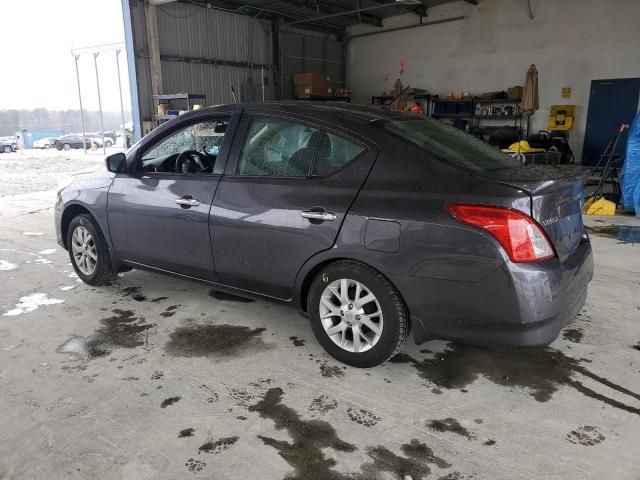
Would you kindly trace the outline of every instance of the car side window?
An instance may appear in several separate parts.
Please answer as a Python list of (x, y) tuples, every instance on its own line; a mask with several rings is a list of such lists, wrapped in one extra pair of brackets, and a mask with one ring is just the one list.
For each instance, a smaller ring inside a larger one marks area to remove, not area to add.
[(313, 170), (313, 175), (318, 176), (326, 176), (336, 171), (364, 152), (366, 148), (343, 137), (327, 132), (323, 132), (319, 139), (317, 152)]
[(236, 175), (253, 176), (307, 177), (310, 172), (316, 146), (322, 133), (319, 129), (289, 120), (262, 116), (250, 117), (246, 135), (243, 143), (236, 171)]
[(192, 124), (171, 134), (142, 154), (138, 167), (139, 171), (154, 173), (203, 174), (211, 174), (216, 160), (224, 144), (226, 131), (230, 120), (228, 117), (221, 117)]

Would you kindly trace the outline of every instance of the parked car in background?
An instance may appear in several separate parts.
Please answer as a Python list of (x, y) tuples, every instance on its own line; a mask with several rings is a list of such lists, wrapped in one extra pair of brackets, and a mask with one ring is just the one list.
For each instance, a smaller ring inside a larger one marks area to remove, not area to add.
[[(54, 145), (57, 150), (64, 150), (79, 149), (83, 148), (83, 140), (82, 135), (74, 134), (69, 134), (56, 138)], [(86, 148), (91, 148), (91, 141), (87, 138), (85, 138)]]
[(156, 129), (126, 152), (107, 156), (107, 170), (78, 180), (59, 191), (55, 207), (57, 241), (64, 247), (79, 278), (89, 285), (107, 284), (126, 268), (143, 268), (208, 282), (216, 289), (243, 296), (254, 296), (295, 305), (308, 315), (315, 336), (326, 351), (340, 361), (358, 367), (373, 367), (398, 353), (410, 332), (417, 344), (433, 339), (525, 345), (550, 344), (583, 307), (593, 271), (592, 249), (581, 216), (582, 180), (579, 167), (537, 165), (528, 167), (470, 135), (429, 118), (345, 104), (275, 103), (219, 106), (188, 112)]
[(33, 148), (36, 149), (49, 149), (54, 146), (56, 139), (55, 137), (47, 137), (49, 138), (44, 138), (37, 140), (33, 142)]
[[(92, 133), (85, 135), (89, 140), (99, 148), (103, 147), (103, 138), (100, 132), (96, 133)], [(108, 148), (115, 144), (115, 140), (112, 136), (105, 133), (104, 138), (104, 146)]]
[(17, 150), (17, 146), (13, 141), (5, 140), (0, 140), (0, 152), (5, 153), (11, 153)]

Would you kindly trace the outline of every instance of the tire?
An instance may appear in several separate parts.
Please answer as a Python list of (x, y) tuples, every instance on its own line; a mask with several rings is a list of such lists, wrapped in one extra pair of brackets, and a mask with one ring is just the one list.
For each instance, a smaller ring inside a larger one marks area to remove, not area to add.
[(71, 145), (67, 143), (65, 143), (62, 148), (66, 151), (69, 151), (71, 149)]
[[(99, 227), (93, 217), (87, 214), (81, 214), (71, 220), (67, 233), (67, 246), (71, 263), (76, 273), (84, 283), (94, 286), (109, 284), (116, 276), (116, 274), (111, 263), (109, 248), (103, 235)], [(78, 252), (75, 246), (79, 244), (81, 240), (87, 239), (83, 232), (88, 232), (91, 238), (86, 242), (90, 251), (93, 246), (93, 252), (97, 258), (93, 263), (90, 256), (87, 260), (89, 263), (80, 262), (80, 265), (77, 260)], [(94, 263), (93, 269), (86, 268)], [(74, 237), (77, 230), (77, 238)]]
[[(379, 365), (397, 354), (401, 349), (406, 341), (409, 329), (409, 315), (404, 303), (395, 287), (381, 274), (369, 266), (353, 261), (339, 261), (329, 265), (321, 270), (313, 281), (308, 294), (308, 310), (313, 332), (321, 346), (334, 358), (353, 367), (366, 368)], [(348, 300), (340, 300), (334, 292), (342, 294), (343, 278), (347, 283)], [(360, 288), (360, 298), (365, 299), (372, 295), (374, 299), (361, 305), (355, 301), (357, 288)], [(362, 321), (370, 315), (366, 323), (379, 329), (377, 333)], [(341, 332), (330, 336), (329, 331), (341, 328)], [(356, 331), (360, 332), (358, 346), (355, 341)], [(330, 309), (327, 305), (327, 299), (332, 304)], [(324, 320), (320, 318), (323, 309)], [(344, 342), (344, 347), (337, 344)], [(360, 352), (355, 351), (359, 346)], [(347, 330), (343, 335), (342, 330)]]
[(44, 149), (50, 149), (51, 146), (49, 144), (45, 144), (44, 147)]
[(11, 146), (7, 145), (3, 148), (4, 153), (11, 153), (13, 152), (13, 148)]
[(114, 143), (109, 140), (106, 140), (105, 143), (105, 147), (110, 148), (113, 144)]

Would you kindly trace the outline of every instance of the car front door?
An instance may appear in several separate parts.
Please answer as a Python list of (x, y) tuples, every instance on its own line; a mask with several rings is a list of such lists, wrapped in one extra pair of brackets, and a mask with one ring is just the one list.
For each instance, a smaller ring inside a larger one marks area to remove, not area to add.
[(211, 212), (210, 226), (213, 245), (215, 270), (220, 283), (278, 298), (290, 298), (297, 273), (306, 260), (318, 252), (332, 247), (344, 218), (375, 160), (377, 150), (372, 144), (343, 132), (337, 133), (316, 124), (295, 118), (279, 117), (262, 114), (244, 114), (226, 171), (218, 187)]
[(225, 140), (231, 132), (229, 116), (222, 115), (203, 118), (179, 127), (148, 146), (142, 146), (136, 154), (127, 174), (117, 174), (109, 191), (108, 204), (108, 220), (112, 243), (118, 255), (128, 261), (190, 276), (210, 280), (214, 279), (212, 250), (208, 224), (210, 208), (224, 168), (227, 147)]

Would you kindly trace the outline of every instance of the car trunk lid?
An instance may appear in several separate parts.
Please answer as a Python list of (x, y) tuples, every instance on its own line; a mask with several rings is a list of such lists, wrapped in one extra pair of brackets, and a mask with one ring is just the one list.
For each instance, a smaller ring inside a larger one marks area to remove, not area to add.
[(529, 195), (531, 202), (531, 211), (527, 212), (540, 224), (551, 241), (561, 261), (569, 257), (579, 245), (585, 234), (584, 226), (582, 220), (582, 198), (583, 178), (588, 173), (588, 169), (571, 165), (552, 166), (542, 165), (531, 165), (522, 167), (474, 172), (475, 176), (488, 180), (508, 185), (520, 189)]

